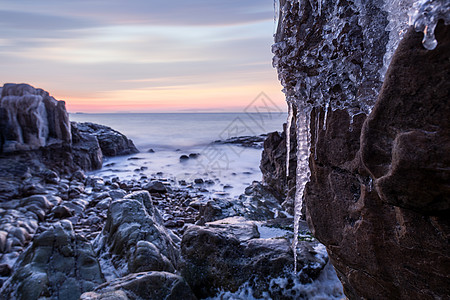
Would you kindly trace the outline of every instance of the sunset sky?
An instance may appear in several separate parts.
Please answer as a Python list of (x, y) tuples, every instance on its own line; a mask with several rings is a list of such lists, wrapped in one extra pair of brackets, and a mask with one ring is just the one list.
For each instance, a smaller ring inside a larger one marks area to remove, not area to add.
[(57, 99), (66, 101), (69, 112), (158, 112), (175, 111), (179, 112), (200, 111), (240, 111), (262, 92), (266, 94), (284, 110), (286, 105), (276, 73), (271, 64), (272, 56), (270, 47), (273, 42), (273, 0), (128, 0), (80, 0), (74, 1), (52, 0), (0, 0), (0, 83), (27, 83), (47, 90)]

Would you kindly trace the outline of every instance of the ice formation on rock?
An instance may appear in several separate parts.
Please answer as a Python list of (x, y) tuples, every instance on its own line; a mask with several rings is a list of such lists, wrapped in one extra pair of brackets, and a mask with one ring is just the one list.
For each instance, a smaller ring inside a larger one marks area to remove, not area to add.
[[(293, 105), (297, 111), (297, 187), (295, 205), (295, 223), (301, 218), (301, 208), (304, 187), (309, 177), (309, 161), (310, 144), (309, 131), (310, 113), (315, 108), (321, 108), (325, 110), (324, 129), (328, 110), (342, 109), (347, 111), (351, 118), (360, 113), (369, 114), (376, 100), (393, 53), (408, 27), (408, 14), (410, 25), (414, 25), (416, 30), (424, 32), (424, 48), (434, 49), (437, 43), (434, 37), (434, 30), (439, 19), (443, 19), (446, 24), (450, 24), (450, 0), (444, 0), (375, 0), (371, 1), (359, 0), (276, 0), (275, 7), (280, 10), (275, 12), (276, 32), (272, 51), (274, 55), (273, 65), (277, 70), (291, 113)], [(289, 150), (290, 142), (288, 136), (287, 146)], [(286, 132), (289, 136), (289, 125)], [(286, 167), (288, 172), (289, 158)], [(293, 246), (296, 247), (296, 238)]]
[[(310, 114), (313, 108), (318, 107), (333, 109), (348, 109), (352, 116), (360, 112), (369, 113), (375, 101), (381, 82), (378, 71), (384, 64), (378, 53), (384, 51), (387, 41), (384, 29), (387, 23), (385, 13), (381, 8), (383, 3), (375, 0), (371, 3), (323, 0), (315, 1), (281, 0), (279, 4), (280, 10), (275, 41), (272, 49), (274, 54), (273, 64), (278, 70), (279, 76), (288, 103), (292, 103), (297, 110), (297, 177), (295, 213), (295, 230), (301, 216), (302, 198), (305, 185), (309, 178), (309, 164), (308, 160), (310, 147), (309, 128)], [(297, 243), (297, 233), (294, 234), (293, 248)]]
[(435, 49), (437, 45), (437, 41), (434, 35), (434, 31), (439, 20), (443, 20), (446, 25), (450, 25), (450, 0), (421, 0), (416, 2), (412, 5), (413, 9), (409, 12), (410, 18), (410, 25), (414, 26), (415, 30), (418, 32), (424, 32), (424, 38), (422, 42), (425, 48), (429, 50)]

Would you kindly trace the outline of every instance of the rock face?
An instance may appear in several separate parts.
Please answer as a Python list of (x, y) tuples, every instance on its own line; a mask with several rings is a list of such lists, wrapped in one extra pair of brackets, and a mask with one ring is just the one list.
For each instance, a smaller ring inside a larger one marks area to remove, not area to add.
[[(442, 299), (450, 295), (450, 276), (448, 270), (450, 263), (449, 241), (450, 229), (450, 189), (448, 184), (450, 177), (450, 80), (448, 71), (450, 67), (450, 27), (441, 23), (435, 32), (439, 43), (434, 51), (426, 51), (421, 44), (422, 34), (409, 30), (394, 55), (378, 100), (372, 112), (367, 118), (363, 115), (356, 116), (351, 126), (349, 114), (344, 111), (336, 111), (328, 114), (326, 130), (315, 128), (315, 122), (311, 121), (312, 153), (310, 158), (311, 180), (306, 189), (305, 201), (307, 210), (307, 220), (316, 238), (326, 245), (332, 262), (344, 286), (346, 295), (351, 299)], [(313, 121), (318, 113), (321, 124), (323, 120), (323, 111), (316, 110), (311, 117)]]
[(147, 191), (140, 191), (126, 196), (124, 199), (116, 200), (112, 202), (109, 208), (106, 223), (101, 235), (98, 236), (94, 244), (100, 256), (112, 257), (112, 262), (118, 273), (123, 276), (132, 272), (155, 271), (171, 271), (173, 272), (178, 262), (178, 257), (177, 248), (166, 228), (162, 225), (163, 221), (158, 211), (153, 205), (150, 195)]
[(58, 101), (49, 95), (49, 93), (41, 89), (36, 89), (27, 84), (5, 84), (2, 89), (0, 101), (0, 114), (1, 118), (0, 129), (0, 152), (12, 152), (24, 150), (34, 150), (48, 145), (54, 143), (71, 143), (71, 135), (69, 118), (66, 110), (64, 101)]
[(132, 274), (122, 278), (103, 284), (96, 288), (94, 292), (89, 292), (82, 295), (80, 300), (106, 300), (110, 299), (121, 300), (135, 300), (142, 299), (157, 300), (161, 299), (172, 300), (177, 300), (181, 299), (186, 300), (197, 300), (190, 288), (182, 277), (172, 274), (164, 272), (148, 272), (146, 273), (142, 273)]
[(71, 223), (68, 221), (61, 221), (35, 239), (31, 247), (28, 248), (19, 261), (12, 276), (5, 284), (0, 297), (2, 299), (37, 299), (43, 297), (52, 297), (52, 299), (77, 300), (83, 292), (91, 291), (98, 285), (104, 282), (103, 276), (100, 269), (100, 266), (93, 252), (91, 245), (82, 237), (74, 233)]
[(286, 124), (282, 133), (275, 132), (269, 133), (264, 143), (262, 156), (260, 165), (260, 169), (263, 175), (263, 183), (271, 190), (273, 195), (276, 196), (286, 211), (293, 215), (294, 211), (294, 202), (296, 182), (296, 169), (297, 165), (296, 160), (296, 153), (297, 145), (296, 140), (295, 121), (293, 121), (290, 131), (290, 154), (289, 171), (287, 177), (286, 170), (286, 155), (287, 151), (286, 144)]

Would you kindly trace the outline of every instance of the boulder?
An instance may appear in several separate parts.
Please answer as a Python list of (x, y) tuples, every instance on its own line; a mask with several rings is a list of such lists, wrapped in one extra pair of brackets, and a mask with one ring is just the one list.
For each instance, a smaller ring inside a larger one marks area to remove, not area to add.
[[(84, 135), (95, 137), (98, 141), (98, 143), (104, 156), (116, 156), (133, 154), (139, 152), (131, 140), (129, 140), (126, 136), (115, 130), (109, 127), (102, 125), (87, 122), (85, 123), (76, 123), (77, 129)], [(73, 121), (72, 124), (76, 124)]]
[(163, 221), (158, 210), (153, 205), (150, 194), (146, 191), (139, 191), (128, 195), (123, 199), (112, 201), (108, 210), (106, 223), (102, 232), (95, 240), (94, 245), (98, 254), (103, 257), (107, 258), (112, 257), (112, 263), (117, 270), (117, 272), (123, 276), (135, 271), (172, 271), (177, 266), (179, 258), (177, 247), (167, 229), (162, 225)]
[(197, 220), (204, 219), (204, 221), (209, 222), (235, 216), (244, 216), (250, 220), (257, 220), (261, 221), (285, 216), (283, 209), (279, 202), (272, 193), (270, 188), (261, 184), (260, 182), (254, 181), (251, 186), (247, 187), (244, 194), (242, 194), (236, 199), (217, 198), (197, 200), (189, 203), (189, 205), (199, 211), (197, 218)]
[(146, 190), (151, 193), (163, 193), (163, 194), (167, 193), (167, 190), (165, 186), (162, 182), (158, 181), (151, 181), (142, 188), (145, 190)]
[(5, 283), (1, 292), (3, 299), (22, 299), (26, 300), (39, 299), (43, 297), (54, 299), (74, 300), (79, 298), (82, 293), (92, 290), (104, 281), (100, 266), (95, 256), (91, 246), (83, 237), (74, 233), (71, 223), (68, 221), (62, 221), (53, 225), (52, 228), (44, 232), (34, 240), (32, 245), (20, 256), (15, 266), (12, 277)]
[(181, 275), (185, 278), (197, 297), (202, 298), (215, 296), (219, 290), (235, 292), (246, 283), (251, 285), (255, 294), (254, 297), (261, 298), (263, 290), (277, 299), (291, 299), (280, 297), (275, 294), (270, 294), (270, 288), (271, 279), (281, 277), (300, 280), (305, 284), (317, 278), (327, 262), (327, 258), (318, 255), (309, 243), (301, 242), (298, 250), (298, 266), (300, 271), (297, 275), (293, 274), (294, 257), (290, 242), (285, 239), (260, 239), (257, 229), (247, 221), (241, 222), (237, 219), (219, 222), (209, 223), (206, 227), (190, 225), (182, 237), (181, 248), (183, 263), (181, 269)]
[(170, 300), (177, 300), (181, 299), (186, 300), (195, 300), (196, 298), (184, 279), (180, 276), (165, 272), (146, 272), (142, 273), (131, 274), (125, 277), (117, 279), (99, 286), (92, 292), (84, 293), (80, 298), (80, 300), (110, 300), (114, 299), (121, 300), (138, 300), (142, 299), (157, 300), (163, 299)]

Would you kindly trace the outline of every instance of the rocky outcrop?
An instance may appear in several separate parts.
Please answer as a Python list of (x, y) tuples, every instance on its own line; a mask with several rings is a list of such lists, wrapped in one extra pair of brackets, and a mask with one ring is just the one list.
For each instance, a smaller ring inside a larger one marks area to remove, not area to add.
[(285, 277), (292, 282), (297, 279), (306, 284), (317, 278), (326, 264), (328, 259), (318, 254), (309, 243), (301, 242), (297, 251), (298, 255), (298, 266), (301, 271), (298, 278), (292, 273), (294, 257), (290, 242), (286, 239), (260, 239), (258, 231), (255, 224), (238, 218), (231, 218), (207, 224), (207, 228), (193, 225), (189, 227), (183, 236), (181, 247), (183, 262), (181, 273), (191, 287), (198, 298), (213, 297), (220, 290), (236, 292), (243, 284), (248, 283), (252, 286), (255, 298), (261, 298), (264, 291), (273, 299), (291, 299), (293, 295), (283, 296), (277, 293), (271, 280), (278, 277)]
[(286, 172), (286, 159), (287, 155), (286, 140), (286, 124), (284, 124), (282, 133), (276, 132), (269, 133), (263, 145), (263, 151), (260, 164), (260, 169), (263, 175), (263, 182), (266, 187), (270, 189), (272, 193), (280, 202), (285, 210), (292, 215), (294, 214), (294, 203), (296, 183), (296, 169), (297, 165), (296, 154), (297, 144), (296, 139), (295, 120), (291, 123), (291, 128), (289, 132), (290, 138), (289, 173)]
[(238, 145), (244, 147), (259, 149), (261, 149), (262, 145), (268, 135), (264, 134), (263, 135), (255, 136), (245, 136), (231, 137), (225, 140), (217, 140), (213, 143), (220, 144), (227, 144)]
[[(332, 262), (344, 286), (346, 295), (351, 299), (442, 299), (450, 294), (450, 279), (448, 268), (450, 261), (449, 246), (450, 224), (450, 190), (448, 184), (450, 176), (450, 80), (448, 71), (450, 67), (450, 27), (440, 23), (436, 31), (439, 46), (433, 51), (425, 50), (421, 44), (422, 35), (409, 30), (397, 50), (387, 73), (379, 98), (372, 112), (367, 118), (363, 115), (356, 116), (351, 125), (349, 115), (344, 111), (335, 111), (328, 114), (325, 130), (315, 127), (316, 122), (311, 121), (312, 153), (310, 158), (311, 180), (306, 189), (305, 200), (307, 211), (307, 220), (316, 238), (326, 245)], [(313, 121), (319, 113), (319, 124), (323, 123), (324, 112), (316, 110), (311, 117)]]
[(21, 257), (16, 265), (15, 270), (12, 276), (5, 284), (1, 293), (0, 299), (40, 299), (43, 297), (50, 297), (54, 299), (74, 300), (79, 299), (80, 295), (84, 292), (90, 291), (100, 284), (104, 282), (100, 267), (90, 244), (81, 236), (74, 233), (72, 225), (69, 221), (61, 221), (35, 239), (32, 244)]
[(186, 300), (197, 300), (190, 288), (182, 277), (166, 272), (147, 272), (132, 274), (127, 276), (101, 285), (95, 289), (95, 291), (86, 293), (81, 296), (79, 300), (106, 300), (110, 299), (121, 300), (137, 300), (142, 299), (157, 300), (161, 299), (172, 300), (177, 300), (181, 299)]
[(56, 143), (71, 143), (71, 137), (70, 124), (68, 114), (65, 108), (65, 102), (56, 100), (45, 91), (41, 89), (37, 89), (27, 84), (5, 84), (2, 89), (0, 101), (0, 113), (1, 117), (0, 132), (1, 139), (0, 152), (12, 152), (26, 150), (34, 150)]
[(35, 88), (27, 84), (5, 84), (1, 90), (0, 105), (0, 159), (4, 156), (16, 159), (20, 157), (25, 161), (36, 161), (35, 165), (41, 164), (60, 173), (70, 173), (77, 169), (90, 170), (98, 169), (102, 166), (103, 156), (112, 156), (132, 154), (138, 152), (132, 141), (120, 133), (108, 127), (91, 123), (71, 123), (63, 101), (57, 101), (44, 90)]
[(87, 122), (85, 123), (78, 123), (72, 122), (72, 125), (75, 125), (78, 131), (83, 137), (88, 136), (92, 138), (96, 138), (100, 147), (101, 151), (104, 156), (117, 156), (133, 154), (139, 152), (131, 140), (129, 140), (126, 136), (115, 130), (107, 126)]
[(177, 248), (168, 230), (162, 225), (163, 221), (158, 211), (153, 205), (150, 195), (147, 191), (140, 191), (128, 195), (123, 199), (112, 201), (109, 208), (106, 223), (102, 232), (97, 238), (94, 245), (98, 254), (103, 257), (107, 258), (112, 257), (112, 263), (119, 274), (123, 276), (133, 272), (154, 271), (173, 271), (177, 265), (178, 261), (178, 255)]

